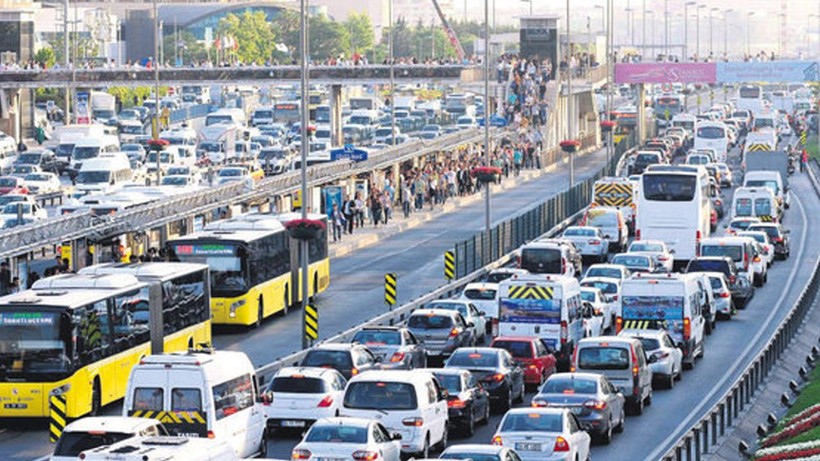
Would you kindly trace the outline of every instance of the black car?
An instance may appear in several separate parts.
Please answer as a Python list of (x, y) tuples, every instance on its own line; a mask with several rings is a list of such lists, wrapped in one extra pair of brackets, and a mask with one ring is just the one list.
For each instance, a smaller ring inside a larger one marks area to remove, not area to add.
[(59, 164), (56, 154), (50, 150), (46, 149), (44, 150), (30, 151), (20, 153), (15, 160), (14, 165), (33, 165), (38, 166), (43, 172), (51, 172), (57, 174), (59, 173)]
[(740, 308), (744, 308), (747, 302), (751, 299), (754, 294), (754, 286), (744, 277), (740, 277), (738, 273), (737, 268), (733, 260), (727, 256), (702, 256), (691, 259), (686, 269), (686, 273), (697, 272), (717, 272), (722, 273), (726, 276), (733, 301)]
[(749, 226), (748, 231), (761, 231), (766, 232), (775, 249), (775, 256), (784, 260), (790, 256), (790, 249), (789, 230), (783, 228), (781, 224), (777, 223), (756, 223)]
[(478, 348), (474, 347), (458, 348), (445, 363), (445, 368), (450, 369), (454, 368), (470, 370), (489, 393), (491, 401), (497, 404), (499, 410), (503, 412), (512, 407), (514, 402), (521, 402), (525, 394), (524, 371), (516, 365), (513, 358), (508, 351), (502, 349), (486, 347)]
[(381, 369), (380, 360), (370, 351), (365, 346), (357, 344), (327, 343), (312, 348), (303, 359), (299, 366), (320, 367), (332, 368), (338, 371), (348, 380), (353, 376), (369, 370)]
[(462, 369), (426, 369), (437, 378), (441, 386), (448, 391), (448, 422), (450, 429), (463, 429), (468, 437), (475, 433), (475, 423), (488, 424), (490, 416), (490, 398), (489, 394), (470, 371)]

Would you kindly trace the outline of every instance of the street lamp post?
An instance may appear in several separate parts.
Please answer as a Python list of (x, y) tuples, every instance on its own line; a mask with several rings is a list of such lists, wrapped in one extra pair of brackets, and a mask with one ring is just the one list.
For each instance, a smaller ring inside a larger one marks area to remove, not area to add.
[(688, 21), (689, 17), (688, 10), (689, 6), (695, 6), (698, 4), (694, 1), (687, 1), (684, 6), (684, 21), (683, 19), (684, 27), (684, 60), (689, 60), (688, 41)]
[[(568, 126), (569, 130), (568, 137), (570, 139), (574, 139), (574, 130), (575, 120), (572, 87), (572, 77), (573, 69), (568, 65), (567, 80), (567, 107), (569, 118), (569, 122)], [(566, 27), (568, 64), (571, 62), (571, 44), (570, 21), (570, 0), (566, 0)], [(572, 152), (568, 153), (570, 163), (569, 182), (570, 190), (574, 185), (574, 156)]]
[(656, 43), (655, 24), (655, 16), (654, 11), (650, 10), (646, 12), (647, 15), (651, 15), (651, 29), (650, 33), (651, 37), (650, 42), (650, 49), (652, 50), (652, 54), (649, 56), (654, 56), (656, 52), (656, 46), (655, 48)]
[[(300, 61), (301, 69), (301, 124), (300, 128), (301, 134), (300, 150), (301, 156), (300, 169), (301, 219), (307, 219), (308, 213), (307, 178), (306, 167), (309, 143), (308, 139), (309, 107), (308, 103), (309, 99), (308, 26), (308, 0), (300, 0), (300, 39), (301, 57)], [(301, 287), (302, 331), (306, 322), (306, 309), (309, 294), (308, 279), (309, 240), (299, 240), (301, 276)], [(302, 333), (302, 348), (307, 349), (311, 342), (303, 330)]]
[(668, 4), (668, 0), (664, 0), (664, 54), (667, 61), (669, 61), (669, 17)]
[(700, 10), (706, 8), (707, 5), (699, 4), (696, 9), (696, 51), (695, 56), (697, 61), (701, 59), (700, 48)]
[(728, 61), (728, 30), (729, 26), (728, 21), (728, 14), (734, 10), (732, 9), (725, 9), (724, 12), (724, 46), (723, 55), (724, 61)]
[[(390, 94), (391, 124), (391, 146), (396, 146), (396, 129), (395, 106), (395, 86), (394, 63), (394, 42), (393, 31), (394, 27), (393, 20), (393, 0), (389, 0), (389, 31), (388, 38), (389, 58)], [(394, 178), (395, 181), (398, 178)]]
[(754, 13), (752, 10), (751, 12), (747, 12), (746, 19), (746, 54), (748, 58), (751, 58), (750, 43), (750, 20)]
[[(486, 167), (491, 165), (489, 127), (490, 123), (490, 103), (489, 80), (490, 67), (489, 56), (490, 41), (489, 38), (489, 0), (485, 0), (484, 4), (485, 10), (484, 39), (485, 37), (483, 61), (484, 59), (484, 111), (484, 155)], [(491, 187), (489, 181), (485, 186), (485, 230), (490, 236), (491, 224)], [(532, 0), (529, 5), (532, 7)]]
[[(613, 38), (614, 34), (613, 27), (613, 17), (614, 13), (613, 0), (607, 0), (607, 9), (606, 46), (607, 58), (606, 56), (607, 71), (606, 114), (606, 121), (612, 121), (612, 110), (613, 96), (612, 98), (614, 65), (613, 52)], [(607, 136), (606, 165), (608, 166), (613, 155), (612, 131), (610, 130)]]
[(712, 7), (709, 11), (709, 51), (710, 59), (714, 59), (713, 48), (713, 23), (714, 17), (713, 13), (720, 10), (716, 7)]
[(529, 15), (532, 16), (533, 14), (533, 0), (521, 0), (521, 1), (529, 3)]
[[(158, 54), (161, 37), (158, 15), (157, 0), (153, 0), (154, 43), (154, 60), (153, 65), (155, 84), (155, 96), (154, 119), (152, 136), (155, 140), (159, 138), (159, 125), (160, 121), (159, 116), (160, 101), (159, 94), (159, 63)], [(156, 151), (156, 165), (157, 169), (156, 174), (157, 185), (161, 184), (161, 152)]]
[(641, 23), (642, 28), (641, 37), (641, 61), (643, 61), (645, 57), (646, 53), (646, 19), (647, 13), (646, 4), (646, 0), (642, 0), (642, 13), (641, 17), (642, 25)]
[(605, 6), (596, 4), (594, 7), (596, 10), (599, 9), (601, 10), (601, 32), (604, 33), (606, 32), (606, 11)]

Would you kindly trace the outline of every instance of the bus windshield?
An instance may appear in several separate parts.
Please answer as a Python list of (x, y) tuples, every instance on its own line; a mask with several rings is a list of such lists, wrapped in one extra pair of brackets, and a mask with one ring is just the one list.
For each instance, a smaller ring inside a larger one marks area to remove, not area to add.
[(643, 175), (643, 192), (646, 200), (655, 201), (662, 201), (685, 202), (691, 201), (695, 198), (697, 178), (691, 175), (653, 174), (653, 175)]
[(0, 310), (0, 381), (10, 378), (17, 378), (32, 374), (60, 374), (69, 372), (69, 363), (66, 344), (61, 335), (61, 319), (58, 312), (39, 312), (9, 306)]
[(697, 137), (705, 139), (721, 139), (725, 137), (725, 131), (723, 128), (715, 126), (706, 126), (697, 128)]
[(243, 258), (237, 254), (242, 253), (239, 249), (238, 245), (224, 242), (214, 243), (198, 242), (194, 243), (171, 243), (172, 258), (181, 262), (207, 264), (210, 268), (211, 286), (211, 292), (214, 297), (228, 297), (242, 295), (249, 289), (248, 276), (244, 269)]

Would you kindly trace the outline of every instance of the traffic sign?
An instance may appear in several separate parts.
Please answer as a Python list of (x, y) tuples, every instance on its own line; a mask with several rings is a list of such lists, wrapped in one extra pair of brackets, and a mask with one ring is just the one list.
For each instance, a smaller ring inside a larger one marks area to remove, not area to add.
[(357, 149), (353, 144), (346, 144), (343, 148), (330, 150), (331, 161), (347, 159), (357, 162), (366, 161), (368, 158), (368, 151), (363, 149)]
[(318, 312), (314, 306), (308, 303), (305, 307), (305, 323), (304, 327), (305, 331), (305, 335), (308, 339), (313, 340), (318, 339), (318, 333), (319, 329), (318, 324)]
[(455, 277), (455, 255), (453, 251), (445, 251), (444, 271), (444, 275), (447, 280), (453, 280)]
[(385, 303), (392, 308), (396, 304), (397, 290), (397, 273), (387, 273), (384, 278), (385, 280)]

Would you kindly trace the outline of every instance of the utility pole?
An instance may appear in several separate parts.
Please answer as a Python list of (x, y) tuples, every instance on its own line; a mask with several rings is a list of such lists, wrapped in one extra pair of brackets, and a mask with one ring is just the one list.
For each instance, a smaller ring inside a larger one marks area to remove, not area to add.
[[(389, 31), (388, 40), (390, 72), (390, 97), (391, 119), (391, 146), (396, 146), (396, 129), (395, 106), (395, 86), (394, 63), (394, 54), (393, 31), (394, 27), (393, 20), (393, 0), (389, 0)], [(394, 181), (398, 180), (394, 177)]]
[[(69, 56), (70, 46), (69, 48), (70, 39), (68, 19), (69, 15), (69, 0), (64, 0), (63, 18), (64, 22), (64, 66), (67, 71), (70, 66), (70, 61)], [(71, 95), (70, 86), (66, 84), (64, 96), (64, 123), (69, 124), (71, 120), (71, 112), (70, 105)]]
[[(489, 54), (490, 43), (489, 36), (489, 0), (485, 0), (484, 4), (485, 10), (484, 39), (485, 37), (484, 50), (484, 132), (484, 150), (486, 167), (491, 165), (489, 130), (490, 120), (490, 109), (489, 75), (490, 71)], [(491, 224), (491, 187), (489, 182), (484, 185), (485, 191), (485, 230), (490, 236)]]
[[(575, 120), (572, 89), (572, 77), (573, 69), (569, 64), (571, 63), (571, 59), (569, 59), (567, 69), (567, 106), (569, 122), (568, 126), (569, 130), (568, 137), (570, 140), (574, 139), (574, 130)], [(568, 57), (571, 57), (572, 48), (570, 24), (570, 0), (566, 0), (566, 23), (567, 45), (568, 50), (567, 53)], [(569, 154), (570, 172), (569, 185), (571, 189), (574, 185), (574, 156), (571, 151)]]
[[(308, 0), (300, 0), (300, 9), (301, 81), (301, 124), (300, 128), (301, 134), (300, 150), (301, 156), (300, 168), (301, 219), (307, 219), (308, 203), (307, 177), (306, 170), (308, 150), (309, 96), (308, 35), (307, 4)], [(308, 303), (309, 292), (308, 281), (308, 275), (309, 240), (299, 240), (301, 277), (301, 298), (302, 316), (301, 333), (303, 350), (310, 347), (310, 341), (303, 330), (306, 323), (306, 307)]]
[[(158, 14), (157, 4), (157, 0), (153, 0), (154, 38), (154, 60), (153, 65), (155, 84), (155, 102), (154, 113), (153, 136), (154, 140), (159, 139), (159, 126), (160, 122), (159, 113), (160, 106), (159, 89), (159, 67), (160, 63), (158, 58), (159, 44), (161, 37)], [(156, 155), (156, 164), (157, 168), (156, 175), (157, 185), (161, 184), (161, 152), (157, 148)]]

